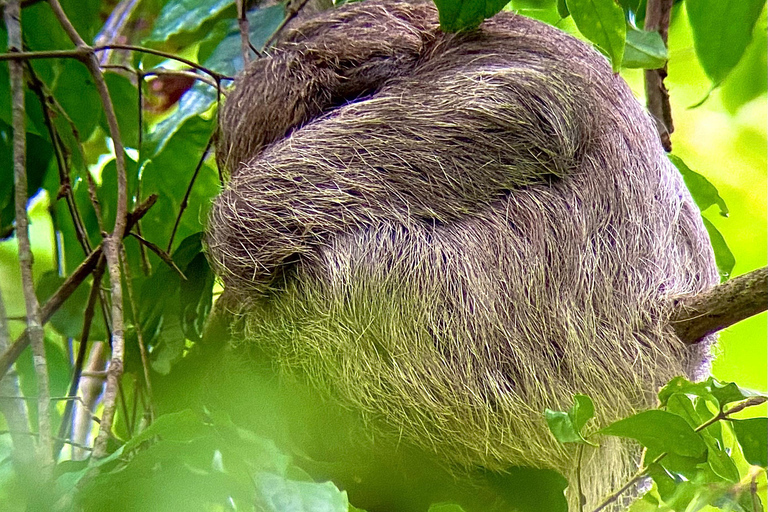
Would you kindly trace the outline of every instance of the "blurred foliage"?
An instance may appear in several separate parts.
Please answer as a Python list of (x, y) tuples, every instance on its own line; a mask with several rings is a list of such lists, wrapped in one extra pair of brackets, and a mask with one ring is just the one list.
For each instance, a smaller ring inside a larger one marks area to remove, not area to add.
[[(360, 510), (353, 505), (379, 510), (447, 512), (510, 510), (541, 512), (566, 510), (565, 479), (554, 471), (512, 467), (504, 475), (478, 470), (459, 479), (431, 455), (391, 439), (371, 439), (361, 417), (292, 381), (280, 378), (259, 354), (244, 355), (231, 348), (224, 326), (205, 327), (219, 290), (203, 252), (201, 235), (211, 199), (220, 188), (220, 177), (209, 152), (220, 94), (209, 82), (148, 71), (187, 68), (155, 54), (119, 52), (113, 59), (120, 64), (104, 73), (127, 150), (130, 210), (154, 193), (159, 198), (141, 222), (139, 236), (125, 239), (125, 258), (136, 300), (136, 317), (127, 301), (126, 362), (110, 455), (91, 464), (78, 458), (76, 447), (65, 444), (57, 464), (53, 489), (42, 489), (14, 465), (7, 430), (0, 434), (0, 501), (4, 510), (253, 510), (279, 512)], [(674, 161), (703, 213), (724, 279), (766, 264), (766, 11), (764, 0), (688, 0), (675, 2), (668, 52), (657, 33), (642, 30), (645, 0), (513, 0), (507, 7), (552, 24), (597, 45), (640, 96), (642, 70), (668, 63), (670, 91), (676, 126)], [(765, 492), (766, 417), (754, 417), (766, 409), (751, 408), (696, 431), (725, 408), (755, 395), (730, 381), (765, 391), (766, 374), (765, 314), (726, 330), (714, 366), (715, 378), (696, 384), (677, 378), (660, 391), (660, 408), (627, 418), (596, 432), (590, 429), (595, 406), (587, 395), (576, 395), (570, 411), (543, 411), (555, 437), (565, 443), (599, 444), (601, 436), (622, 436), (641, 442), (654, 488), (632, 507), (634, 511), (763, 510), (752, 485)], [(115, 218), (117, 172), (114, 151), (96, 88), (84, 65), (72, 59), (32, 60), (26, 71), (27, 165), (37, 295), (46, 300), (101, 239), (101, 228), (88, 188), (92, 179), (105, 230), (110, 230)], [(191, 59), (222, 77), (223, 85), (244, 67), (234, 0), (143, 0), (128, 27), (130, 42)], [(8, 65), (0, 62), (0, 240), (0, 284), (11, 320), (11, 335), (20, 335), (24, 310), (13, 229), (12, 133)], [(98, 284), (87, 279), (46, 325), (46, 353), (53, 397), (66, 396), (82, 334), (88, 290)], [(46, 2), (30, 2), (22, 14), (25, 50), (39, 51), (74, 48)], [(468, 30), (505, 7), (505, 0), (436, 0), (444, 30)], [(65, 11), (86, 41), (94, 41), (116, 1), (61, 0)], [(286, 3), (248, 10), (251, 44), (260, 51), (286, 16)], [(29, 349), (15, 364), (23, 397), (34, 398), (37, 385)], [(109, 318), (97, 310), (89, 338), (95, 348), (109, 340)], [(150, 396), (139, 352), (139, 333), (149, 352)], [(60, 430), (65, 406), (57, 400), (53, 429)], [(37, 416), (36, 400), (25, 400), (33, 422)], [(0, 25), (0, 52), (6, 52), (6, 28)], [(77, 227), (65, 194), (78, 209)]]

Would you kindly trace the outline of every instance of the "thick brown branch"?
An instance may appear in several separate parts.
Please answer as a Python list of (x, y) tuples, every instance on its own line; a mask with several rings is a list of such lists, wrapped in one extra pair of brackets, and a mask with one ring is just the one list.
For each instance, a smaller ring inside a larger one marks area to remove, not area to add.
[[(645, 70), (645, 86), (647, 109), (654, 119), (664, 148), (668, 153), (672, 149), (670, 136), (674, 129), (669, 98), (669, 93), (664, 83), (667, 73), (666, 63), (662, 68), (651, 70)], [(646, 7), (645, 30), (659, 32), (665, 45), (667, 45), (668, 31), (673, 0), (648, 0)]]
[(676, 304), (671, 323), (678, 337), (687, 344), (695, 344), (706, 336), (764, 311), (768, 308), (768, 266), (732, 279), (706, 292), (679, 300)]

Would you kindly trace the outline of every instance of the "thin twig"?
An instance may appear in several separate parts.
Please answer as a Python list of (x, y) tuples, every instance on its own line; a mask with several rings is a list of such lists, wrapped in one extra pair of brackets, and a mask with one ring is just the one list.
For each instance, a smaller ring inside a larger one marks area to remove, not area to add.
[(249, 35), (250, 30), (248, 18), (247, 19), (245, 4), (246, 0), (237, 0), (238, 25), (241, 39), (241, 53), (244, 66), (246, 66), (250, 61), (250, 53), (252, 46), (250, 42)]
[[(694, 432), (698, 433), (712, 425), (733, 415), (747, 408), (760, 405), (768, 401), (768, 398), (763, 396), (754, 396), (740, 402), (730, 408), (726, 411), (721, 409), (719, 413), (697, 427)], [(632, 487), (642, 478), (647, 474), (651, 466), (657, 464), (669, 454), (665, 452), (660, 454), (650, 463), (636, 472), (627, 483), (604, 499), (600, 504), (593, 512), (600, 512), (612, 503), (616, 501), (622, 494)]]
[(87, 51), (82, 48), (78, 48), (71, 50), (59, 50), (15, 52), (0, 53), (0, 61), (48, 59), (54, 59), (71, 58), (83, 61), (87, 60), (89, 54), (102, 52), (115, 49), (127, 50), (159, 56), (182, 63), (207, 74), (215, 80), (233, 80), (234, 78), (216, 72), (192, 61), (166, 52), (134, 45), (111, 44), (103, 46), (89, 47)]
[(188, 279), (175, 263), (170, 255), (155, 244), (145, 239), (136, 233), (132, 232), (129, 234), (137, 240), (144, 246), (145, 246), (158, 256), (165, 263), (179, 275), (185, 281)]
[[(649, 112), (655, 120), (662, 144), (666, 151), (670, 153), (672, 149), (670, 136), (674, 130), (673, 122), (668, 91), (664, 83), (667, 73), (667, 67), (666, 62), (662, 68), (651, 70), (645, 70), (645, 87), (647, 106)], [(645, 31), (658, 31), (666, 47), (673, 0), (648, 0), (646, 6)]]
[[(22, 469), (29, 468), (34, 460), (34, 445), (31, 438), (13, 434), (17, 431), (23, 432), (30, 429), (28, 411), (25, 402), (6, 398), (6, 396), (15, 396), (20, 394), (18, 377), (15, 371), (11, 371), (0, 382), (0, 402), (0, 411), (3, 415), (10, 430), (13, 444), (13, 459), (22, 465)], [(5, 351), (10, 344), (10, 336), (6, 319), (7, 319), (4, 301), (0, 292), (0, 351)]]
[[(99, 261), (93, 273), (93, 280), (91, 288), (84, 313), (83, 327), (80, 338), (80, 342), (68, 394), (68, 397), (77, 397), (79, 384), (86, 355), (96, 301), (100, 294), (101, 281), (105, 268), (105, 262), (103, 256)], [(74, 405), (74, 400), (67, 401), (58, 434), (59, 438), (64, 439), (68, 437), (71, 426), (72, 413)], [(62, 447), (62, 443), (58, 443), (55, 447), (55, 454), (59, 453)]]
[(125, 276), (129, 302), (134, 327), (137, 337), (147, 393), (149, 397), (149, 409), (150, 421), (153, 421), (155, 416), (154, 411), (154, 407), (153, 394), (150, 375), (149, 358), (144, 341), (142, 327), (139, 318), (139, 312), (134, 297), (131, 275), (129, 267), (125, 261), (126, 260), (125, 251), (123, 250), (122, 255), (124, 262)]
[[(94, 40), (95, 45), (102, 46), (115, 42), (119, 42), (123, 31), (128, 24), (133, 13), (141, 0), (122, 0), (113, 10)], [(107, 64), (111, 56), (110, 50), (102, 53), (99, 61), (101, 65)]]
[[(39, 304), (35, 293), (33, 275), (33, 258), (29, 236), (27, 210), (26, 136), (23, 78), (23, 63), (17, 61), (9, 64), (10, 82), (12, 94), (13, 150), (16, 232), (22, 281), (27, 317), (27, 329), (32, 347), (33, 361), (38, 387), (38, 425), (39, 433), (38, 454), (43, 480), (47, 480), (54, 463), (52, 453), (49, 380), (44, 342), (44, 332)], [(18, 52), (22, 49), (21, 16), (18, 0), (12, 0), (7, 3), (4, 15), (8, 36), (8, 47), (11, 52)]]
[[(102, 255), (102, 246), (98, 245), (64, 282), (41, 308), (41, 316), (43, 323), (47, 322), (51, 317), (71, 295), (77, 288), (94, 270), (99, 259)], [(0, 379), (5, 376), (11, 366), (29, 344), (28, 332), (26, 329), (0, 357)], [(131, 229), (137, 220), (144, 216), (157, 200), (157, 195), (151, 195), (140, 205), (134, 211), (129, 218), (127, 229)]]
[(292, 1), (287, 9), (286, 15), (279, 25), (267, 39), (262, 47), (260, 54), (264, 54), (265, 50), (274, 42), (285, 27), (293, 18), (295, 18), (300, 11), (308, 2), (308, 0), (299, 0), (297, 6), (294, 6)]
[(211, 150), (214, 138), (213, 134), (209, 139), (201, 157), (198, 162), (194, 172), (191, 178), (181, 203), (179, 212), (176, 218), (168, 244), (166, 251), (170, 253), (173, 246), (173, 242), (183, 214), (188, 205), (188, 200), (195, 182), (201, 169)]

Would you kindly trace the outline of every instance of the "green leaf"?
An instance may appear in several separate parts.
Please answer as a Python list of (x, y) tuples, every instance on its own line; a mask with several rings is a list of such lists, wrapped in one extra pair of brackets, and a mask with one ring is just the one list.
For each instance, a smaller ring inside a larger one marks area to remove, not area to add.
[(659, 33), (655, 31), (648, 31), (640, 30), (627, 24), (626, 42), (625, 51), (622, 62), (622, 67), (627, 68), (632, 68), (655, 69), (663, 67), (667, 61), (668, 55), (667, 49)]
[(719, 85), (740, 60), (751, 39), (754, 26), (765, 5), (765, 0), (686, 0), (685, 4), (688, 15), (697, 55), (704, 70), (715, 86)]
[(767, 460), (768, 456), (768, 418), (754, 418), (742, 420), (729, 420), (740, 445), (745, 458), (750, 464), (766, 468), (768, 464)]
[(717, 228), (706, 218), (702, 216), (702, 220), (709, 235), (711, 245), (712, 245), (715, 255), (716, 264), (721, 277), (721, 281), (727, 280), (730, 276), (736, 262), (733, 254), (729, 248), (724, 238)]
[(156, 437), (159, 437), (167, 441), (188, 442), (192, 440), (203, 436), (210, 432), (210, 427), (204, 424), (196, 413), (191, 410), (188, 409), (180, 411), (166, 414), (157, 417), (150, 426), (142, 432), (135, 436), (124, 445), (123, 451), (128, 452), (139, 447), (143, 443)]
[(509, 504), (509, 509), (518, 512), (569, 512), (564, 492), (568, 484), (566, 478), (556, 471), (526, 467), (510, 467), (503, 473), (487, 473), (486, 477), (492, 488), (505, 500), (505, 504)]
[(589, 420), (594, 417), (594, 404), (592, 400), (589, 396), (581, 394), (574, 394), (574, 404), (568, 412), (568, 416), (569, 416), (575, 429), (580, 432), (587, 422)]
[(76, 127), (81, 141), (86, 141), (97, 125), (102, 114), (101, 101), (88, 69), (81, 63), (74, 59), (66, 59), (53, 91), (53, 95), (61, 105)]
[(347, 512), (349, 505), (346, 492), (340, 491), (332, 482), (319, 483), (289, 480), (283, 477), (268, 473), (262, 473), (256, 476), (257, 500), (266, 512), (311, 512), (321, 510), (325, 512)]
[(581, 434), (581, 430), (589, 419), (594, 418), (594, 405), (590, 397), (577, 393), (574, 397), (574, 404), (568, 412), (555, 411), (548, 409), (545, 410), (545, 417), (550, 430), (557, 440), (563, 443), (585, 443), (587, 442)]
[(626, 36), (626, 24), (623, 9), (612, 0), (566, 0), (566, 4), (577, 27), (584, 36), (607, 53), (611, 60), (614, 73), (619, 71), (623, 58)]
[(435, 0), (435, 5), (438, 7), (440, 27), (447, 32), (454, 32), (473, 29), (480, 25), (484, 19), (489, 18), (498, 13), (510, 0)]
[(721, 215), (727, 217), (729, 213), (728, 208), (715, 186), (702, 175), (690, 169), (681, 158), (675, 155), (668, 155), (670, 160), (680, 172), (687, 187), (697, 205), (702, 212), (714, 205), (718, 205)]
[[(156, 143), (156, 152), (162, 151), (165, 145), (176, 132), (186, 121), (207, 111), (217, 99), (217, 91), (209, 85), (198, 81), (180, 99), (176, 111), (157, 125), (151, 135), (151, 139)], [(202, 64), (207, 68), (227, 76), (233, 76), (243, 69), (244, 65), (242, 60), (240, 36), (236, 21), (228, 20), (227, 34), (205, 60)], [(250, 31), (249, 36), (251, 43), (258, 48), (262, 46), (283, 20), (285, 15), (285, 3), (279, 3), (272, 6), (252, 11), (248, 13)]]
[[(104, 76), (112, 101), (115, 106), (115, 111), (122, 140), (124, 145), (130, 148), (138, 148), (138, 131), (139, 127), (138, 120), (139, 115), (138, 108), (138, 91), (135, 85), (125, 76), (112, 72), (105, 72)], [(109, 133), (108, 126), (105, 115), (101, 115), (100, 124), (105, 133)]]
[(636, 440), (646, 447), (690, 457), (696, 457), (702, 455), (707, 448), (701, 438), (688, 424), (686, 420), (675, 414), (660, 410), (648, 410), (615, 422), (599, 431), (600, 434), (631, 438)]
[(571, 15), (567, 5), (566, 0), (557, 0), (557, 9), (558, 13), (561, 18), (566, 18)]
[[(14, 176), (13, 159), (13, 129), (0, 120), (0, 239), (6, 238), (12, 234), (15, 220)], [(27, 182), (27, 193), (29, 198), (33, 197), (41, 187), (48, 169), (53, 153), (52, 147), (46, 139), (28, 132), (26, 136), (27, 151), (26, 156)]]
[(191, 32), (199, 28), (203, 23), (212, 18), (231, 5), (235, 3), (234, 0), (171, 0), (165, 4), (156, 21), (151, 34), (147, 40), (161, 42), (176, 34), (183, 32)]
[(763, 94), (768, 90), (768, 74), (764, 72), (768, 67), (768, 20), (764, 9), (755, 27), (752, 40), (739, 63), (728, 75), (722, 86), (721, 97), (724, 105), (731, 114), (736, 113), (740, 107)]
[(187, 279), (181, 281), (180, 291), (181, 309), (181, 326), (184, 333), (187, 338), (194, 341), (198, 341), (202, 338), (203, 329), (212, 305), (212, 290), (214, 282), (214, 275), (210, 268), (205, 253), (199, 252), (183, 271)]

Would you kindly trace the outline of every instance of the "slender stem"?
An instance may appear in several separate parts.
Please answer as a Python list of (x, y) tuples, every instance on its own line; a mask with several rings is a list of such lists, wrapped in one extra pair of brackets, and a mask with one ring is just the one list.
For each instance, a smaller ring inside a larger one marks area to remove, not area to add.
[[(34, 460), (34, 445), (30, 436), (15, 434), (15, 432), (28, 432), (30, 428), (28, 412), (26, 404), (23, 400), (16, 400), (6, 397), (12, 397), (20, 395), (18, 377), (15, 371), (10, 371), (0, 383), (0, 411), (3, 415), (9, 428), (13, 443), (13, 459), (19, 463), (23, 469), (29, 468)], [(10, 336), (8, 328), (6, 311), (2, 295), (0, 292), (0, 351), (5, 351), (10, 344)]]
[[(150, 370), (148, 354), (144, 341), (142, 327), (139, 318), (139, 311), (134, 297), (131, 274), (128, 265), (124, 263), (126, 285), (133, 322), (137, 337), (147, 393), (149, 397), (149, 413), (150, 421), (153, 421), (155, 416), (154, 409), (153, 393), (150, 375)], [(125, 253), (123, 250), (122, 256), (125, 261)]]
[[(142, 0), (122, 0), (114, 9), (104, 24), (102, 29), (96, 37), (94, 42), (98, 45), (105, 45), (119, 39), (123, 31), (128, 24), (133, 13)], [(102, 53), (100, 60), (101, 65), (107, 64), (111, 56), (111, 52), (107, 51)]]
[(188, 205), (188, 201), (194, 184), (203, 165), (209, 154), (212, 147), (214, 136), (211, 136), (209, 139), (202, 155), (198, 162), (194, 172), (191, 178), (181, 203), (179, 212), (176, 218), (168, 244), (166, 251), (170, 253), (173, 246), (173, 242), (183, 214)]
[[(651, 70), (645, 70), (645, 87), (647, 107), (656, 124), (663, 147), (668, 153), (672, 149), (670, 136), (674, 129), (668, 90), (664, 83), (667, 73), (667, 63), (662, 68)], [(673, 0), (648, 0), (646, 5), (645, 30), (650, 31), (658, 31), (666, 47)]]
[(285, 17), (265, 42), (260, 53), (263, 54), (268, 47), (274, 42), (285, 27), (293, 18), (295, 18), (300, 11), (308, 2), (308, 0), (298, 0), (298, 4), (294, 7), (293, 2), (290, 3)]
[(163, 250), (155, 244), (145, 239), (136, 233), (131, 232), (130, 235), (138, 241), (139, 241), (142, 246), (146, 246), (148, 248), (154, 253), (165, 263), (179, 275), (184, 280), (188, 279), (175, 263), (169, 253)]
[[(593, 512), (599, 512), (615, 501), (625, 492), (632, 487), (642, 478), (647, 474), (651, 466), (658, 463), (669, 454), (665, 452), (660, 454), (649, 464), (639, 470), (632, 476), (628, 482), (605, 498)], [(755, 396), (742, 401), (733, 406), (726, 411), (722, 410), (717, 414), (693, 430), (697, 433), (722, 420), (726, 419), (732, 415), (746, 408), (763, 404), (768, 400), (768, 398), (763, 396)]]
[(206, 67), (189, 60), (166, 52), (134, 45), (112, 44), (102, 46), (79, 48), (71, 50), (57, 50), (22, 52), (14, 52), (0, 53), (0, 62), (5, 61), (11, 61), (45, 59), (52, 59), (71, 58), (83, 61), (87, 59), (89, 54), (102, 52), (115, 49), (119, 49), (155, 55), (159, 56), (185, 64), (208, 75), (215, 80), (233, 80), (233, 78), (216, 72)]
[[(16, 61), (9, 64), (12, 98), (13, 152), (16, 228), (22, 283), (27, 315), (27, 329), (32, 347), (34, 367), (38, 385), (38, 429), (39, 433), (38, 454), (43, 480), (46, 480), (53, 468), (49, 381), (44, 342), (44, 333), (39, 304), (34, 290), (33, 269), (33, 258), (29, 236), (27, 210), (26, 136), (23, 78), (23, 62)], [(6, 3), (5, 16), (5, 23), (8, 33), (8, 47), (11, 52), (18, 52), (22, 49), (21, 16), (18, 0), (14, 0)]]
[[(101, 257), (93, 273), (93, 280), (84, 314), (83, 327), (72, 377), (69, 389), (68, 396), (73, 399), (77, 397), (78, 389), (83, 367), (85, 360), (96, 301), (100, 294), (101, 281), (105, 268), (104, 258)], [(71, 424), (72, 413), (75, 401), (73, 400), (67, 400), (58, 435), (59, 439), (64, 439), (68, 437)], [(55, 448), (55, 453), (59, 453), (63, 445), (60, 441)]]
[(247, 66), (250, 60), (250, 51), (252, 47), (249, 37), (250, 28), (249, 27), (249, 22), (246, 14), (245, 1), (247, 0), (237, 0), (238, 25), (241, 39), (241, 53), (244, 66)]

